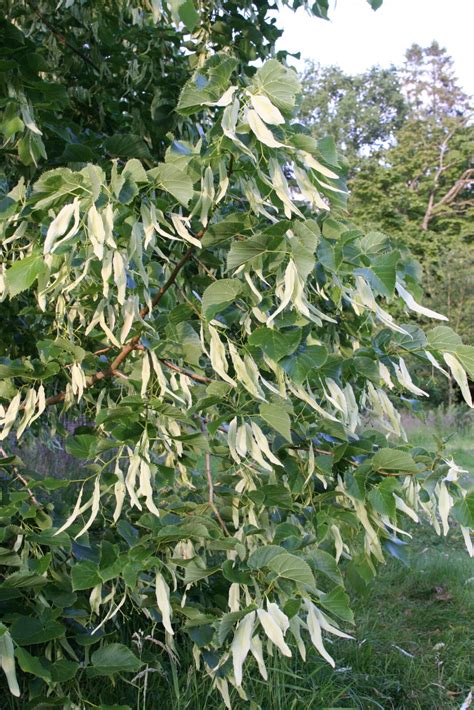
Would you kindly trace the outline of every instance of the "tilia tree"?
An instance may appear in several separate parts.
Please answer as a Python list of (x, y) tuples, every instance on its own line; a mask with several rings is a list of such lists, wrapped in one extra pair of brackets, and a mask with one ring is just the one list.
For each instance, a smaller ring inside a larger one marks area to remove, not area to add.
[[(245, 697), (244, 664), (251, 653), (265, 679), (268, 653), (304, 654), (309, 643), (333, 666), (324, 635), (348, 636), (353, 621), (344, 579), (369, 580), (387, 553), (397, 551), (406, 521), (426, 517), (445, 535), (451, 518), (459, 522), (469, 550), (473, 503), (468, 476), (455, 462), (406, 443), (396, 404), (403, 395), (425, 395), (411, 379), (405, 359), (415, 357), (451, 373), (471, 405), (466, 372), (474, 373), (474, 352), (446, 325), (422, 327), (393, 319), (386, 310), (393, 299), (424, 319), (447, 320), (419, 304), (411, 294), (415, 270), (386, 235), (352, 228), (345, 211), (346, 191), (332, 140), (314, 140), (294, 119), (300, 89), (296, 74), (270, 55), (277, 32), (265, 4), (169, 2), (9, 3), (3, 24), (2, 117), (5, 192), (1, 205), (2, 291), (1, 434), (8, 491), (2, 502), (1, 662), (12, 693), (38, 704), (47, 696), (69, 707), (77, 706), (82, 678), (138, 671), (166, 649), (173, 659), (187, 635), (195, 659), (230, 707), (232, 693)], [(88, 463), (74, 482), (22, 472), (8, 445), (29, 431), (58, 427), (63, 411), (87, 421), (66, 439), (67, 451)], [(155, 642), (141, 660), (123, 642), (122, 615), (137, 615)], [(75, 495), (67, 515), (47, 500), (58, 485), (67, 501), (69, 486)], [(319, 2), (312, 10), (324, 17), (327, 3)], [(256, 68), (248, 64), (255, 58), (267, 59)]]

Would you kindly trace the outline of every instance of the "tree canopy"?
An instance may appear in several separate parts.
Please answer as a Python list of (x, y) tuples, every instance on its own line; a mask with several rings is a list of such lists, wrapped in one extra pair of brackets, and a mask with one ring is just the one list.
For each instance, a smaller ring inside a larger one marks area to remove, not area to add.
[[(447, 533), (450, 518), (459, 522), (469, 551), (474, 498), (468, 475), (452, 460), (407, 443), (397, 405), (403, 398), (426, 395), (410, 375), (406, 362), (412, 357), (451, 374), (472, 407), (467, 375), (474, 376), (474, 348), (464, 344), (442, 316), (415, 300), (417, 270), (409, 255), (382, 231), (364, 231), (347, 217), (344, 173), (332, 138), (315, 138), (295, 119), (301, 89), (297, 74), (273, 53), (279, 31), (267, 3), (90, 2), (7, 2), (0, 69), (6, 97), (2, 103), (4, 195), (1, 205), (1, 317), (5, 325), (0, 366), (0, 437), (7, 454), (0, 462), (10, 491), (1, 503), (3, 580), (0, 637), (2, 664), (11, 693), (38, 704), (48, 697), (69, 708), (77, 704), (79, 679), (137, 672), (163, 648), (173, 658), (187, 637), (195, 659), (229, 708), (233, 697), (245, 698), (244, 663), (252, 654), (264, 679), (268, 653), (305, 655), (309, 643), (333, 666), (325, 634), (347, 637), (353, 620), (345, 584), (367, 584), (388, 553), (398, 555), (404, 524), (424, 514), (439, 532)], [(66, 436), (66, 450), (82, 462), (79, 480), (63, 480), (24, 470), (7, 447), (30, 432), (61, 430)], [(144, 661), (124, 643), (119, 629), (122, 615), (139, 618), (159, 639)], [(82, 417), (83, 424), (67, 435), (63, 414)], [(321, 0), (310, 7), (315, 15), (326, 17), (329, 3)], [(404, 315), (398, 322), (388, 311), (394, 303)]]

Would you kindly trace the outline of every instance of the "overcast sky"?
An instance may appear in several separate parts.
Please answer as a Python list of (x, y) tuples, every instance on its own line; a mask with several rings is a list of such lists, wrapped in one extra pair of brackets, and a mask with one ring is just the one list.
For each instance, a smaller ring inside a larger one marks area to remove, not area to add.
[(434, 39), (447, 49), (455, 63), (455, 70), (461, 85), (467, 93), (474, 94), (474, 65), (473, 56), (474, 34), (474, 0), (385, 0), (381, 8), (374, 12), (365, 0), (333, 0), (330, 23), (310, 17), (301, 9), (295, 13), (285, 8), (279, 15), (278, 24), (285, 32), (276, 48), (301, 53), (302, 59), (309, 58), (325, 64), (336, 64), (348, 72), (357, 73), (375, 64), (383, 66), (401, 63), (406, 49), (414, 42), (426, 47)]

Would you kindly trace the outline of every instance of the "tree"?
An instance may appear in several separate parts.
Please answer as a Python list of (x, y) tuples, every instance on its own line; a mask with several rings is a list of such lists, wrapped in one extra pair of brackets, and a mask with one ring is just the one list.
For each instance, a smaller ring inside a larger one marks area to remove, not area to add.
[(403, 85), (410, 107), (410, 115), (417, 119), (430, 120), (437, 126), (448, 118), (455, 118), (471, 112), (469, 99), (459, 86), (455, 75), (453, 61), (446, 49), (442, 47), (434, 40), (430, 46), (423, 48), (414, 43), (405, 53), (405, 63), (401, 71)]
[[(194, 656), (230, 708), (230, 692), (243, 696), (243, 666), (250, 652), (266, 677), (264, 644), (288, 657), (293, 643), (304, 658), (308, 641), (333, 666), (322, 633), (343, 636), (353, 620), (344, 580), (369, 581), (385, 554), (395, 553), (403, 521), (425, 512), (437, 530), (447, 533), (450, 515), (460, 523), (469, 550), (473, 495), (459, 466), (406, 442), (394, 402), (406, 392), (422, 395), (404, 365), (408, 354), (450, 371), (471, 404), (466, 372), (473, 376), (474, 351), (449, 328), (397, 324), (385, 308), (394, 299), (422, 317), (444, 319), (413, 300), (414, 268), (385, 234), (357, 230), (345, 217), (345, 185), (332, 139), (316, 140), (292, 119), (300, 88), (296, 74), (270, 55), (277, 33), (264, 4), (210, 3), (198, 8), (189, 0), (182, 3), (70, 3), (59, 11), (49, 3), (10, 5), (3, 27), (7, 58), (0, 66), (9, 97), (3, 108), (6, 189), (2, 205), (2, 316), (8, 324), (1, 364), (1, 442), (21, 438), (26, 430), (61, 428), (61, 413), (82, 414), (86, 423), (66, 438), (66, 450), (84, 463), (79, 482), (40, 477), (9, 455), (0, 462), (8, 478), (9, 495), (2, 502), (3, 624), (0, 630), (2, 665), (11, 692), (35, 703), (83, 704), (82, 679), (137, 672), (165, 651), (173, 658), (187, 636)], [(127, 630), (117, 622), (123, 614), (151, 627), (158, 643), (139, 659), (125, 643)], [(183, 71), (187, 77), (168, 124), (154, 125), (155, 107), (169, 106)], [(377, 418), (385, 433), (364, 428), (365, 414)], [(54, 508), (51, 491), (59, 486), (63, 495)], [(312, 10), (324, 16), (328, 4), (320, 1)], [(256, 69), (248, 59), (271, 57)], [(95, 702), (104, 705), (105, 683)], [(23, 673), (18, 684), (14, 659)]]
[(301, 115), (303, 122), (310, 127), (314, 135), (331, 135), (347, 161), (351, 171), (355, 171), (362, 157), (362, 165), (368, 155), (393, 145), (395, 133), (403, 125), (407, 111), (406, 101), (402, 92), (400, 78), (395, 67), (386, 69), (375, 66), (368, 71), (357, 75), (346, 75), (339, 67), (333, 66), (326, 67), (307, 61), (301, 77), (303, 92)]

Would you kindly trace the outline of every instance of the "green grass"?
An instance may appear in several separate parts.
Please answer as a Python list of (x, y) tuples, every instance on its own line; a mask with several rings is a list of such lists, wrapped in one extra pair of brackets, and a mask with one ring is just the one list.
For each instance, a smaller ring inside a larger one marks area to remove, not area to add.
[(382, 571), (366, 597), (358, 599), (355, 606), (357, 626), (357, 643), (338, 644), (337, 658), (352, 669), (350, 673), (351, 684), (350, 695), (356, 708), (373, 707), (409, 709), (413, 710), (458, 708), (474, 682), (472, 659), (474, 636), (472, 621), (474, 614), (474, 563), (466, 556), (460, 536), (454, 531), (443, 541), (430, 532), (421, 530), (410, 556), (410, 568), (405, 568), (395, 561), (390, 561)]
[(449, 457), (454, 457), (456, 463), (470, 471), (474, 471), (474, 425), (465, 427), (457, 430), (452, 426), (448, 428), (441, 428), (435, 421), (431, 427), (420, 426), (409, 433), (409, 438), (411, 443), (418, 446), (422, 446), (430, 450), (436, 447), (436, 440), (441, 437), (446, 440), (446, 452)]

